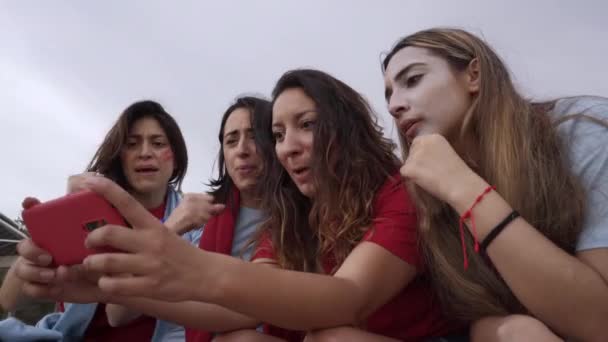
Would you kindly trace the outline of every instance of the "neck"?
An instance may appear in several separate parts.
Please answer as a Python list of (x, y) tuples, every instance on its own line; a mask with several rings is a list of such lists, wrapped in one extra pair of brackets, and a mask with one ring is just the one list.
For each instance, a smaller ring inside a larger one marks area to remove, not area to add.
[(256, 197), (252, 192), (253, 191), (241, 191), (240, 194), (240, 206), (245, 207), (252, 208), (256, 209), (259, 208), (260, 202), (259, 198)]
[(164, 188), (157, 191), (144, 193), (133, 191), (131, 195), (139, 202), (148, 210), (157, 208), (162, 205), (165, 199), (167, 191), (167, 188)]

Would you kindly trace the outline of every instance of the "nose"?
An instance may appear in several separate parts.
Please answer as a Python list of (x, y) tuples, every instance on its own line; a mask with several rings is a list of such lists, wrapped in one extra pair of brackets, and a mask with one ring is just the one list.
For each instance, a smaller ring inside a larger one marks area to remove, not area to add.
[(392, 94), (394, 95), (390, 97), (388, 104), (388, 109), (390, 114), (397, 120), (399, 120), (403, 114), (410, 110), (410, 106), (406, 100), (401, 96), (396, 96), (396, 94)]
[(244, 158), (248, 157), (251, 153), (251, 145), (254, 144), (253, 140), (249, 137), (248, 137), (244, 135), (240, 137), (237, 147), (237, 154), (240, 158)]
[(145, 141), (140, 146), (139, 153), (138, 157), (144, 159), (150, 158), (152, 155), (152, 146), (149, 142)]
[(276, 151), (278, 158), (284, 160), (290, 157), (294, 157), (302, 153), (302, 146), (297, 136), (286, 131), (284, 135), (283, 141), (276, 144)]

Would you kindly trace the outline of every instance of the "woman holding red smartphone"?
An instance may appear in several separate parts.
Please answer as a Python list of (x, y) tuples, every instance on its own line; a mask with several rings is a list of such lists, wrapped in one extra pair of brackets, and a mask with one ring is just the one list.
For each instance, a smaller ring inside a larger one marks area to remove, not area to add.
[[(105, 176), (121, 185), (158, 219), (164, 221), (179, 232), (178, 227), (187, 227), (192, 228), (196, 225), (184, 221), (185, 216), (177, 209), (174, 216), (169, 217), (180, 201), (180, 188), (187, 169), (188, 158), (185, 142), (180, 129), (173, 117), (158, 103), (151, 101), (141, 101), (130, 105), (120, 116), (107, 134), (88, 166), (85, 174), (69, 177), (68, 192), (75, 192), (80, 190), (85, 175), (95, 174)], [(157, 334), (166, 334), (172, 330), (183, 331), (181, 327), (171, 326), (165, 322), (160, 323), (154, 318), (131, 313), (129, 323), (119, 327), (111, 326), (106, 313), (106, 304), (80, 304), (58, 303), (59, 312), (45, 316), (37, 325), (40, 335), (34, 335), (32, 339), (58, 336), (67, 338), (121, 341), (150, 340), (154, 333), (156, 325)], [(20, 287), (21, 281), (15, 274), (15, 269), (19, 263), (29, 263), (26, 258), (20, 257), (9, 271), (0, 292), (0, 302), (5, 310), (9, 311), (15, 307), (21, 295)], [(201, 200), (207, 200), (207, 218), (216, 210), (221, 210), (223, 205), (212, 204), (212, 196)], [(184, 235), (186, 239), (196, 244), (200, 238), (201, 230), (193, 230)], [(45, 252), (37, 259), (40, 264), (52, 264), (52, 257)], [(40, 202), (30, 197), (23, 202), (24, 208), (29, 208)], [(10, 326), (3, 330), (10, 335)]]

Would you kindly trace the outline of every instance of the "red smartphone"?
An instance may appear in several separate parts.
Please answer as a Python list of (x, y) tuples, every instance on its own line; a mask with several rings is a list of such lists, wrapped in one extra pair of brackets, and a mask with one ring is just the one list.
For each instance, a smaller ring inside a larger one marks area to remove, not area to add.
[(85, 247), (84, 241), (90, 232), (100, 227), (110, 224), (128, 226), (127, 223), (117, 210), (105, 198), (91, 191), (83, 191), (68, 195), (36, 205), (23, 211), (22, 216), (25, 224), (34, 243), (50, 253), (53, 258), (53, 265), (70, 265), (82, 263), (83, 259), (87, 256), (94, 253), (114, 251), (113, 249), (89, 249)]

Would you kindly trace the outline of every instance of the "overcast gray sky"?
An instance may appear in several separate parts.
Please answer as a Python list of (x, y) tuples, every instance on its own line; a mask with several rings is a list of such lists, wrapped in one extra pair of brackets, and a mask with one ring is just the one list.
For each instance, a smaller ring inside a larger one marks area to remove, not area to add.
[(508, 63), (520, 88), (525, 94), (539, 98), (581, 94), (608, 95), (606, 58), (608, 54), (608, 3), (600, 0), (592, 1), (428, 1), (335, 1), (317, 0), (295, 1), (151, 1), (147, 0), (119, 1), (39, 1), (5, 0), (0, 2), (0, 199), (0, 211), (10, 217), (17, 217), (22, 199), (30, 194), (46, 200), (63, 195), (67, 176), (82, 171), (119, 113), (133, 101), (150, 98), (161, 102), (177, 120), (183, 131), (189, 148), (190, 164), (184, 188), (188, 191), (202, 191), (211, 174), (218, 143), (216, 137), (221, 115), (236, 95), (253, 92), (268, 95), (279, 76), (290, 68), (313, 67), (332, 73), (365, 95), (376, 109), (390, 137), (394, 131), (383, 100), (383, 87), (379, 64), (381, 52), (388, 50), (399, 37), (431, 26), (457, 26), (483, 35)]

